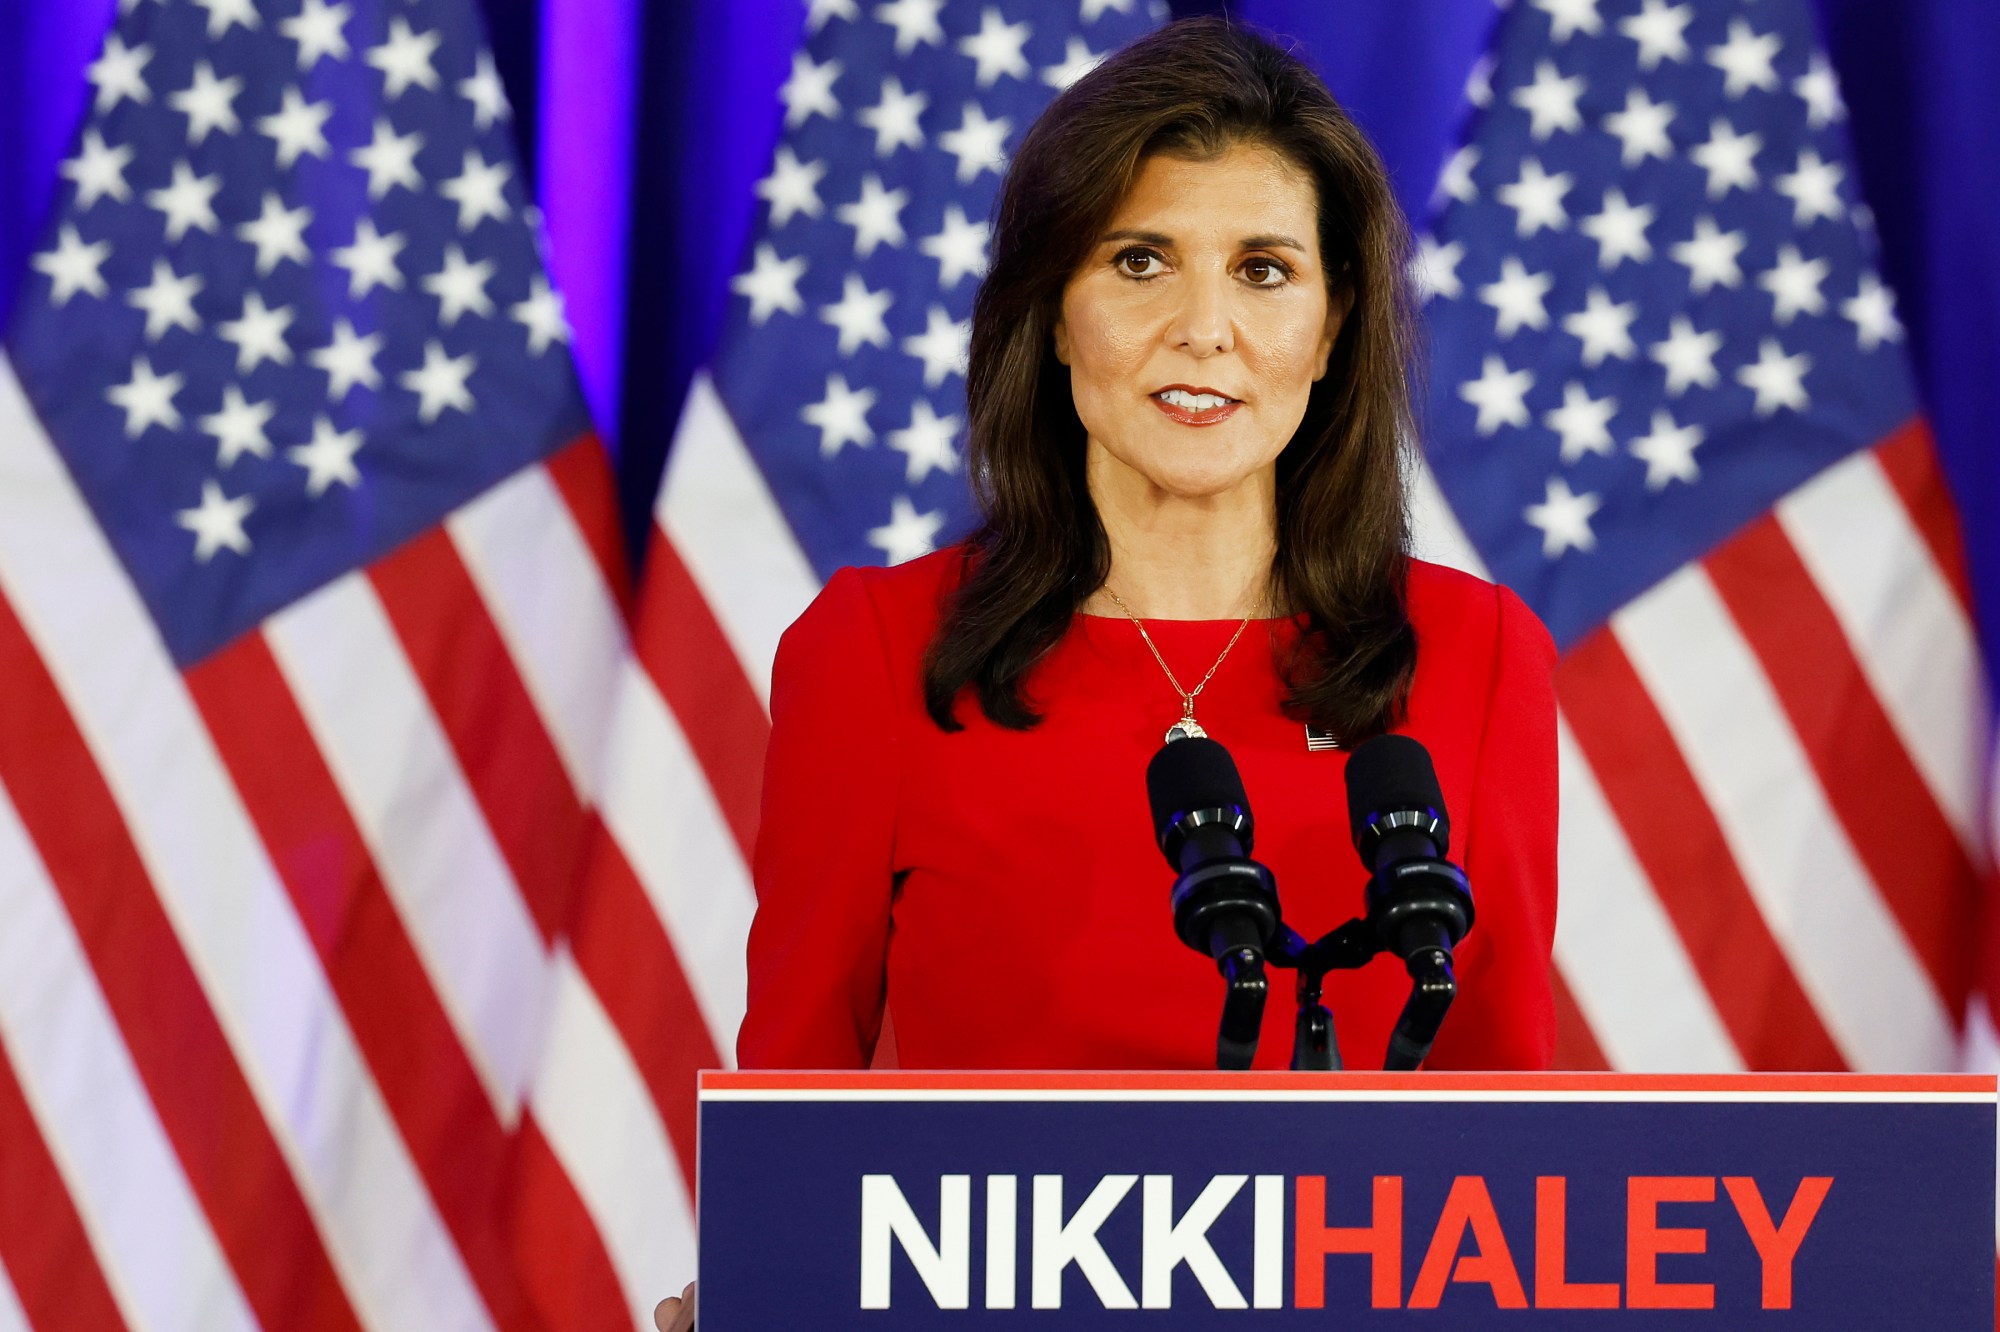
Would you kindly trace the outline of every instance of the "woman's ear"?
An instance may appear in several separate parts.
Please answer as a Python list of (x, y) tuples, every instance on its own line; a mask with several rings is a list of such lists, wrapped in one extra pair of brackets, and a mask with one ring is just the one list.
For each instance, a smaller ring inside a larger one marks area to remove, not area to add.
[(1069, 366), (1069, 342), (1066, 323), (1059, 313), (1052, 328), (1052, 337), (1054, 352), (1057, 360), (1065, 366)]
[(1322, 340), (1318, 349), (1314, 382), (1323, 379), (1327, 371), (1331, 350), (1345, 321), (1353, 306), (1354, 292), (1351, 285), (1343, 285), (1330, 293), (1328, 314)]

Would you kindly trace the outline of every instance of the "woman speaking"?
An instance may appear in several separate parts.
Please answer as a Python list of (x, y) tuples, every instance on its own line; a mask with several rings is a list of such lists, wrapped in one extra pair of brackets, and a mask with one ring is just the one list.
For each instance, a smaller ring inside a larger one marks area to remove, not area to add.
[[(1555, 911), (1556, 774), (1551, 640), (1512, 593), (1408, 557), (1402, 451), (1410, 433), (1405, 229), (1376, 155), (1315, 76), (1293, 57), (1219, 18), (1173, 22), (1110, 59), (1055, 100), (1026, 136), (999, 195), (992, 261), (973, 314), (968, 381), (971, 474), (984, 522), (964, 544), (895, 568), (840, 571), (778, 648), (740, 1063), (745, 1067), (866, 1068), (889, 1030), (905, 1068), (1212, 1068), (1219, 989), (1214, 964), (1177, 941), (1143, 785), (1147, 763), (1170, 731), (1212, 735), (1234, 755), (1258, 816), (1258, 855), (1274, 871), (1289, 923), (1310, 939), (1360, 911), (1366, 874), (1346, 842), (1342, 748), (1393, 728), (1432, 752), (1477, 903), (1477, 925), (1458, 954), (1460, 994), (1428, 1060), (1436, 1068), (1538, 1068), (1551, 1061), (1554, 1033), (1549, 966)], [(1342, 1046), (1376, 1066), (1409, 982), (1390, 960), (1329, 978)], [(1289, 1005), (1269, 1005), (1259, 1063), (1283, 1065), (1290, 1042)]]
[[(1178, 942), (1168, 904), (1171, 876), (1153, 840), (1143, 773), (1167, 735), (1212, 735), (1233, 753), (1258, 815), (1258, 855), (1275, 874), (1288, 922), (1310, 939), (1360, 911), (1366, 874), (1346, 842), (1343, 749), (1391, 729), (1419, 739), (1432, 754), (1477, 904), (1477, 925), (1458, 952), (1459, 995), (1428, 1059), (1439, 1068), (1542, 1068), (1552, 1059), (1557, 785), (1551, 639), (1511, 592), (1408, 557), (1402, 450), (1411, 437), (1406, 232), (1377, 156), (1316, 77), (1293, 57), (1218, 18), (1173, 22), (1106, 61), (1057, 98), (1027, 134), (1001, 188), (989, 272), (973, 312), (968, 381), (971, 475), (984, 522), (964, 544), (892, 569), (841, 570), (783, 639), (777, 653), (740, 1062), (746, 1068), (862, 1068), (879, 1058), (888, 1031), (904, 1068), (1212, 1068), (1220, 991), (1214, 964)], [(1330, 977), (1326, 997), (1347, 1051), (1378, 1063), (1409, 981), (1387, 960)], [(1290, 1046), (1290, 1005), (1269, 1005), (1258, 1063), (1281, 1065)], [(666, 1301), (661, 1326), (689, 1313)]]

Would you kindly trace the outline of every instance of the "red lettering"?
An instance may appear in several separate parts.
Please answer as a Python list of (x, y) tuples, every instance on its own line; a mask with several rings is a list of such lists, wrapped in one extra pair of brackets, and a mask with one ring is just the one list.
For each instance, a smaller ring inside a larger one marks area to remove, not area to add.
[(1566, 1177), (1538, 1177), (1536, 1183), (1535, 1273), (1535, 1307), (1555, 1309), (1603, 1309), (1619, 1307), (1620, 1289), (1618, 1283), (1570, 1283), (1566, 1277)]
[(1333, 1227), (1326, 1224), (1326, 1177), (1299, 1176), (1296, 1188), (1295, 1255), (1295, 1307), (1310, 1309), (1324, 1308), (1326, 1257), (1336, 1254), (1367, 1254), (1371, 1259), (1371, 1308), (1400, 1308), (1403, 1231), (1403, 1181), (1401, 1177), (1374, 1177), (1372, 1223), (1366, 1227)]
[(1833, 1183), (1832, 1177), (1805, 1177), (1801, 1182), (1781, 1224), (1775, 1227), (1756, 1181), (1748, 1177), (1724, 1177), (1723, 1184), (1759, 1254), (1762, 1267), (1762, 1307), (1766, 1309), (1790, 1309), (1792, 1305), (1793, 1260)]
[[(1449, 1275), (1450, 1282), (1488, 1284), (1499, 1308), (1527, 1308), (1526, 1296), (1483, 1177), (1461, 1176), (1455, 1178), (1410, 1297), (1409, 1308), (1437, 1308)], [(1459, 1258), (1459, 1250), (1467, 1229), (1472, 1232), (1476, 1252)]]
[(1664, 1202), (1713, 1202), (1715, 1195), (1714, 1177), (1632, 1177), (1628, 1181), (1627, 1254), (1627, 1299), (1629, 1308), (1713, 1309), (1714, 1285), (1705, 1283), (1664, 1283), (1657, 1279), (1657, 1258), (1664, 1254), (1699, 1254), (1707, 1252), (1706, 1229), (1661, 1226), (1657, 1209)]

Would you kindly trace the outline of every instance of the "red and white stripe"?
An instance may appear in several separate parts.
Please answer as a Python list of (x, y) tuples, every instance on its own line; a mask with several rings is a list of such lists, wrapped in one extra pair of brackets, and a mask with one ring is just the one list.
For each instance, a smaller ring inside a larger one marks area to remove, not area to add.
[[(771, 664), (779, 636), (816, 593), (819, 584), (713, 387), (701, 376), (691, 391), (655, 509), (643, 596), (633, 612), (632, 651), (607, 694), (614, 699), (600, 790), (601, 839), (574, 931), (574, 971), (559, 981), (548, 1063), (534, 1090), (534, 1109), (637, 1311), (692, 1277), (696, 1071), (730, 1065), (745, 1001), (744, 945), (755, 902), (748, 863), (756, 832)], [(572, 1306), (560, 1272), (551, 1272), (545, 1307)]]
[(708, 604), (758, 699), (768, 699), (770, 671), (779, 637), (816, 594), (820, 584), (713, 385), (704, 373), (691, 386), (654, 512), (661, 535), (680, 556), (690, 579)]
[[(0, 362), (0, 673), (10, 691), (0, 729), (0, 1122), (10, 1165), (0, 1180), (0, 1326), (534, 1329), (647, 1326), (653, 1301), (692, 1272), (693, 1071), (719, 1063), (742, 1007), (742, 979), (714, 963), (682, 973), (679, 947), (737, 959), (751, 895), (741, 849), (700, 777), (682, 726), (633, 652), (608, 469), (591, 439), (507, 481), (373, 566), (321, 588), (188, 672), (178, 670), (9, 370)], [(575, 913), (586, 866), (590, 910)]]
[[(1567, 652), (1558, 669), (1563, 800), (1557, 965), (1588, 1039), (1613, 1067), (1632, 1070), (1843, 1068), (1871, 1071), (1950, 1069), (1959, 1061), (1973, 959), (1970, 942), (1986, 860), (1981, 811), (1988, 728), (1987, 704), (1952, 512), (1921, 422), (1821, 473), (1699, 562), (1664, 579)], [(1420, 538), (1431, 558), (1484, 572), (1427, 471), (1415, 477)]]
[(9, 867), (0, 888), (0, 1021), (0, 1038), (13, 1085), (5, 1120), (10, 1168), (24, 1164), (16, 1155), (33, 1152), (43, 1196), (10, 1196), (6, 1216), (40, 1219), (54, 1206), (68, 1213), (70, 1236), (89, 1249), (65, 1260), (46, 1258), (53, 1235), (12, 1234), (9, 1256), (24, 1272), (72, 1266), (95, 1272), (78, 1287), (101, 1287), (129, 1326), (201, 1326), (248, 1329), (256, 1326), (148, 1096), (45, 863), (30, 842), (13, 802), (0, 797), (0, 862)]
[(0, 1332), (30, 1332), (30, 1325), (25, 1311), (4, 1267), (0, 1265)]

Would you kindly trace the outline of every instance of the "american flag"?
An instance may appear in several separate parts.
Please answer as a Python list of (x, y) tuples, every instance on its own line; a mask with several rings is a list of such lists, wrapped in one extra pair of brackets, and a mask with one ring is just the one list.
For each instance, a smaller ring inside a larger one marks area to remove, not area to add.
[[(469, 0), (135, 0), (90, 66), (91, 106), (0, 366), (0, 1152), (0, 1327), (540, 1328), (549, 1271), (590, 1296), (584, 1328), (635, 1325), (687, 1259), (638, 1275), (614, 1269), (594, 1228), (559, 1247), (544, 1234), (600, 1202), (587, 1169), (602, 1106), (650, 1103), (613, 1028), (622, 980), (566, 937), (583, 864), (606, 836), (599, 798), (611, 701), (641, 678), (629, 654), (608, 472), (585, 418), (510, 142), (509, 111)], [(561, 1047), (542, 1057), (553, 1011)]]
[(1417, 264), (1432, 326), (1425, 523), (1442, 556), (1509, 583), (1545, 618), (1561, 649), (1562, 901), (1557, 940), (1566, 1060), (1642, 1070), (1951, 1068), (1960, 1057), (1985, 856), (1986, 704), (1956, 526), (1914, 393), (1844, 136), (1845, 109), (1802, 0), (1531, 0), (1511, 8), (1474, 80), (1468, 137), (1441, 175), (1438, 212)]
[[(557, 1001), (543, 1086), (569, 1090), (570, 1123), (591, 1125), (529, 1167), (525, 1190), (572, 1181), (585, 1206), (541, 1223), (544, 1250), (587, 1249), (595, 1231), (627, 1289), (664, 1293), (693, 1272), (690, 1220), (696, 1138), (693, 1073), (730, 1064), (745, 1001), (744, 948), (755, 899), (748, 866), (757, 831), (771, 664), (779, 636), (837, 567), (910, 559), (968, 529), (972, 515), (962, 459), (963, 361), (973, 294), (986, 266), (989, 212), (1011, 149), (1049, 100), (1111, 50), (1150, 28), (1160, 15), (1138, 0), (813, 0), (780, 97), (784, 128), (769, 171), (757, 187), (762, 220), (733, 293), (720, 353), (691, 389), (658, 498), (631, 639), (640, 670), (620, 687), (603, 783), (602, 834), (570, 947), (594, 988), (577, 987)], [(537, 1289), (558, 1326), (581, 1320), (595, 1293), (551, 1268)], [(620, 1065), (620, 1094), (593, 1100), (577, 1092), (593, 1083), (553, 1065), (593, 1056)]]

